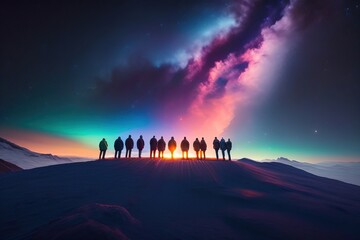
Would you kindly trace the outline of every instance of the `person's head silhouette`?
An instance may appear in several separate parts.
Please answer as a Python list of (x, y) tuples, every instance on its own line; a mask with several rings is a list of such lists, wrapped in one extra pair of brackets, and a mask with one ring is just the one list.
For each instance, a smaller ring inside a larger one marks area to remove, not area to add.
[(184, 137), (184, 140), (186, 140), (186, 137)]
[(142, 137), (144, 136), (140, 135), (140, 139), (144, 138)]
[(172, 140), (174, 140), (174, 137), (171, 137)]
[(129, 138), (131, 138), (131, 135), (129, 135)]

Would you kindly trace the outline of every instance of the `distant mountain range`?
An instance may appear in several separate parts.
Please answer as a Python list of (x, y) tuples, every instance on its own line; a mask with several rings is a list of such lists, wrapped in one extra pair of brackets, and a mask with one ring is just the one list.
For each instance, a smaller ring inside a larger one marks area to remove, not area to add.
[(297, 161), (288, 159), (283, 157), (281, 157), (274, 160), (263, 160), (266, 162), (276, 162), (286, 164), (306, 171), (313, 174), (324, 177), (340, 180), (349, 183), (360, 185), (360, 162), (335, 162), (319, 163), (315, 164), (302, 162)]
[(53, 165), (68, 163), (85, 161), (89, 159), (75, 158), (70, 158), (60, 157), (55, 155), (49, 154), (42, 154), (31, 151), (23, 147), (17, 145), (5, 139), (0, 138), (0, 158), (10, 163), (14, 164), (23, 169), (28, 169), (46, 166)]

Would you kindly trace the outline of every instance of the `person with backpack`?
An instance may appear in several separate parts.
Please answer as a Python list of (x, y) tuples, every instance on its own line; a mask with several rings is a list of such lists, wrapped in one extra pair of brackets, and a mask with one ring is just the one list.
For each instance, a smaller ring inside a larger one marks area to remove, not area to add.
[(99, 160), (102, 159), (106, 158), (105, 157), (106, 152), (108, 147), (108, 145), (104, 137), (100, 142), (99, 145), (100, 154), (99, 155)]
[(114, 144), (115, 154), (115, 158), (121, 158), (121, 153), (124, 147), (124, 144), (121, 138), (122, 137), (118, 137), (115, 141)]
[(171, 153), (171, 157), (173, 160), (174, 156), (174, 152), (176, 149), (176, 147), (177, 145), (175, 140), (174, 137), (171, 137), (171, 138), (168, 143), (168, 148)]
[(202, 139), (200, 143), (200, 160), (201, 158), (205, 160), (206, 158), (206, 157), (205, 153), (207, 149), (207, 145), (204, 139), (204, 137), (202, 137)]
[(157, 139), (156, 139), (154, 135), (152, 139), (151, 137), (150, 144), (150, 158), (155, 158), (156, 156), (157, 145), (158, 143)]
[(217, 161), (219, 159), (218, 152), (220, 148), (220, 142), (217, 138), (216, 136), (213, 142), (213, 149), (214, 149), (216, 153), (216, 157)]
[(163, 159), (164, 157), (164, 152), (166, 147), (166, 143), (164, 139), (163, 140), (163, 136), (162, 135), (158, 142), (158, 157)]
[(196, 152), (196, 157), (198, 161), (199, 159), (200, 144), (200, 142), (197, 137), (196, 139), (193, 143), (193, 147), (195, 152)]
[(226, 148), (228, 155), (229, 161), (231, 161), (230, 151), (232, 150), (232, 142), (230, 141), (230, 137), (226, 143)]
[(225, 159), (225, 151), (227, 148), (226, 143), (223, 137), (220, 142), (220, 148), (222, 153), (223, 159), (224, 161)]
[(182, 159), (185, 159), (184, 155), (185, 156), (186, 154), (186, 159), (188, 159), (189, 143), (189, 142), (186, 138), (185, 136), (181, 143), (182, 157)]
[(126, 139), (125, 143), (126, 151), (126, 158), (131, 158), (131, 152), (134, 146), (134, 142), (132, 138), (131, 139), (131, 135), (128, 135), (130, 136)]
[(137, 148), (139, 152), (139, 158), (141, 158), (141, 154), (145, 144), (143, 138), (143, 137), (141, 134), (140, 137), (137, 141)]

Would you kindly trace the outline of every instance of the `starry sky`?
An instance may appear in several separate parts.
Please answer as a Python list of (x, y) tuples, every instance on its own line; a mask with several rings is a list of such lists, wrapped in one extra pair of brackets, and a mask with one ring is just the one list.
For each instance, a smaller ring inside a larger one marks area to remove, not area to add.
[(231, 138), (234, 158), (246, 157), (259, 160), (283, 157), (310, 162), (337, 161), (360, 161), (360, 81), (359, 64), (360, 2), (343, 0), (287, 0), (159, 1), (129, 1), (73, 1), (69, 4), (58, 1), (28, 1), (21, 3), (14, 1), (2, 1), (0, 8), (0, 58), (0, 136), (38, 152), (72, 156), (97, 157), (97, 144), (104, 137), (109, 141), (111, 155), (113, 141), (120, 135), (124, 140), (130, 133), (136, 139), (143, 134), (148, 152), (148, 140), (154, 135), (168, 139), (173, 135), (178, 142), (185, 136), (192, 142), (197, 137), (205, 137), (210, 147), (208, 155), (212, 157), (211, 144), (214, 137)]

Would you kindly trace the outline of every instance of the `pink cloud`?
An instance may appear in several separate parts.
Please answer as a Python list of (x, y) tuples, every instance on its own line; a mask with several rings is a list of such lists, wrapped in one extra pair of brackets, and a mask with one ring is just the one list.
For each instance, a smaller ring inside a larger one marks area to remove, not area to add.
[[(188, 110), (187, 117), (182, 119), (181, 124), (184, 126), (197, 126), (194, 135), (201, 134), (209, 138), (216, 136), (221, 136), (233, 120), (236, 114), (240, 116), (248, 114), (244, 109), (261, 95), (266, 94), (276, 80), (277, 72), (280, 69), (286, 55), (286, 47), (289, 41), (289, 37), (292, 33), (292, 22), (289, 16), (290, 6), (285, 9), (284, 15), (281, 19), (271, 26), (262, 29), (261, 34), (255, 41), (261, 41), (256, 44), (249, 44), (244, 53), (238, 55), (231, 53), (223, 60), (216, 61), (214, 66), (209, 70), (206, 80), (201, 82), (197, 87), (197, 96), (192, 102)], [(196, 72), (200, 71), (203, 64), (203, 58), (198, 58), (192, 62), (188, 69), (188, 78), (190, 79), (196, 76)], [(222, 44), (225, 38), (215, 39), (209, 49)], [(208, 47), (203, 49), (208, 52)], [(245, 65), (245, 69), (240, 67)]]

